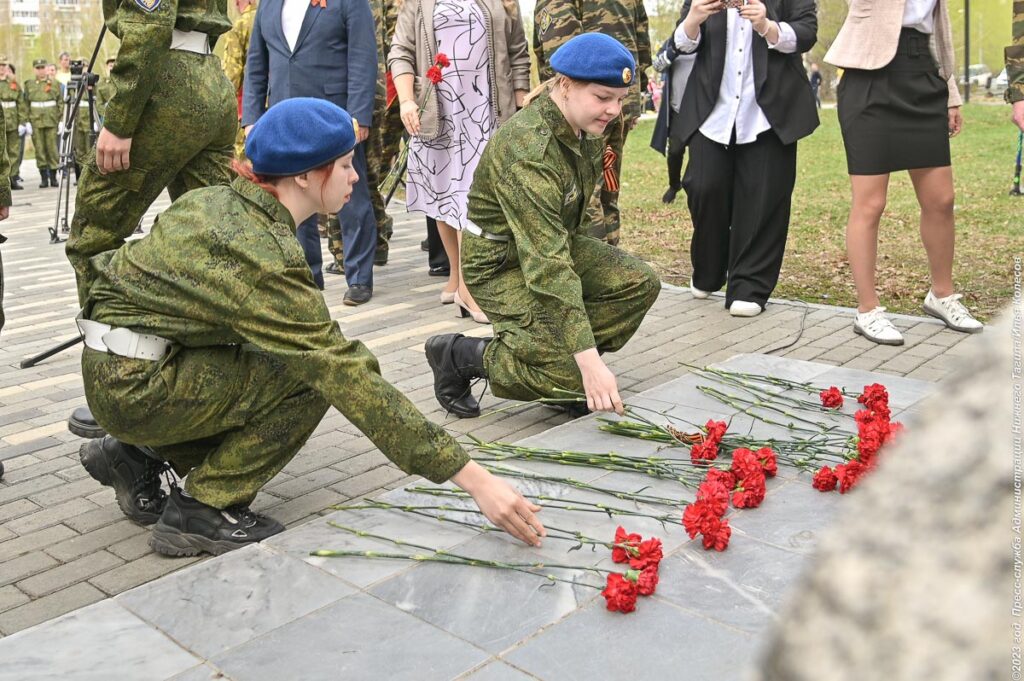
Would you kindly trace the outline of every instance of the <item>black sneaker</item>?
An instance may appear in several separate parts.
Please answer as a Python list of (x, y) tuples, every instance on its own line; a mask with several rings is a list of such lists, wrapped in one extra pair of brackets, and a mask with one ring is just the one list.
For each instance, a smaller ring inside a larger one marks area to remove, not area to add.
[(221, 510), (207, 505), (193, 498), (184, 496), (177, 487), (172, 487), (165, 509), (153, 531), (149, 544), (156, 552), (170, 556), (194, 556), (203, 552), (218, 555), (259, 542), (283, 531), (285, 527), (272, 518), (253, 512), (247, 507), (237, 507)]
[(357, 306), (368, 302), (372, 297), (372, 290), (369, 286), (354, 284), (349, 287), (343, 299), (343, 304), (350, 306)]
[(111, 436), (92, 440), (80, 447), (80, 459), (83, 466), (92, 477), (102, 484), (113, 488), (119, 507), (128, 518), (141, 525), (148, 525), (157, 522), (163, 512), (167, 496), (161, 488), (159, 475), (167, 469), (168, 465), (149, 456), (136, 447), (122, 443)]

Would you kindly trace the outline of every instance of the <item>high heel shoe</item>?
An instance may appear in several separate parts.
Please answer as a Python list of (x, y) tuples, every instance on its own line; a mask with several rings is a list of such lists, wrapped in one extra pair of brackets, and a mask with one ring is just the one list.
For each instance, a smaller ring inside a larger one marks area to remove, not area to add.
[(457, 291), (451, 291), (451, 292), (442, 290), (440, 293), (440, 301), (442, 305), (454, 304), (455, 298)]
[(474, 311), (468, 308), (456, 290), (453, 294), (453, 302), (458, 308), (460, 318), (471, 317), (474, 322), (481, 324), (489, 324), (490, 322), (484, 311)]

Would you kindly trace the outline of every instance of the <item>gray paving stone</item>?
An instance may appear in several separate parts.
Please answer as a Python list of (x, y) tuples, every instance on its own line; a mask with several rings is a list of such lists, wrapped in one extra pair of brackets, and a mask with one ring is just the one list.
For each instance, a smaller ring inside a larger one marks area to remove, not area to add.
[[(0, 633), (7, 635), (23, 630), (104, 599), (104, 594), (87, 583), (82, 582), (17, 607), (0, 614)], [(0, 640), (0, 650), (11, 639)], [(69, 673), (76, 667), (69, 667)], [(13, 677), (20, 679), (25, 677)]]
[(62, 484), (66, 481), (54, 475), (43, 475), (15, 484), (8, 484), (0, 483), (0, 503), (4, 503), (15, 500), (27, 497), (40, 491), (54, 487)]
[(77, 536), (73, 530), (63, 525), (56, 525), (39, 531), (9, 539), (0, 544), (0, 551), (3, 555), (5, 560), (58, 543), (69, 538)]
[(0, 585), (6, 585), (55, 566), (59, 563), (42, 552), (32, 552), (0, 563)]
[(220, 671), (208, 665), (201, 665), (176, 675), (166, 681), (233, 681), (229, 677), (225, 675)]
[(79, 582), (84, 581), (91, 577), (123, 564), (123, 560), (105, 551), (97, 551), (60, 566), (32, 576), (17, 583), (18, 587), (26, 593), (33, 597), (40, 597)]
[(121, 541), (131, 536), (140, 535), (149, 536), (145, 529), (125, 519), (113, 524), (85, 534), (78, 535), (47, 547), (46, 552), (59, 560), (66, 562)]
[(358, 594), (340, 600), (329, 606), (272, 631), (232, 651), (214, 658), (212, 662), (236, 681), (279, 681), (283, 679), (378, 679), (424, 681), (454, 678), (478, 665), (487, 658), (486, 653), (419, 620), (364, 594)]
[(732, 526), (750, 536), (790, 551), (808, 554), (812, 553), (820, 535), (830, 525), (842, 503), (841, 495), (837, 492), (823, 493), (811, 487), (811, 473), (802, 473), (797, 477), (776, 487), (769, 483), (769, 491), (761, 507), (737, 513), (731, 521)]
[(14, 585), (0, 587), (0, 612), (2, 612), (23, 604), (29, 602), (30, 597), (20, 590)]
[(168, 574), (182, 569), (202, 559), (197, 557), (183, 558), (170, 558), (152, 553), (108, 571), (91, 579), (89, 582), (108, 595), (115, 595)]
[[(151, 681), (165, 678), (195, 665), (197, 660), (165, 636), (111, 601), (104, 601), (65, 616), (40, 627), (0, 640), (0, 652), (5, 662), (0, 671), (0, 679), (21, 681), (48, 680), (57, 677), (77, 681), (108, 681), (113, 678), (123, 681)], [(55, 675), (55, 670), (66, 670)]]
[(529, 681), (535, 677), (528, 675), (506, 663), (499, 661), (493, 661), (478, 669), (460, 678), (460, 681)]
[(23, 534), (64, 522), (69, 525), (74, 525), (75, 520), (90, 512), (96, 510), (96, 506), (83, 498), (71, 498), (64, 502), (8, 522), (6, 526), (11, 530), (19, 534)]
[(5, 522), (41, 510), (39, 505), (28, 499), (19, 499), (19, 500), (7, 503), (0, 506), (0, 522)]
[(188, 649), (207, 659), (337, 600), (354, 590), (343, 582), (297, 560), (285, 557), (258, 546), (252, 546), (231, 553), (121, 595), (116, 599), (119, 604), (156, 626)]

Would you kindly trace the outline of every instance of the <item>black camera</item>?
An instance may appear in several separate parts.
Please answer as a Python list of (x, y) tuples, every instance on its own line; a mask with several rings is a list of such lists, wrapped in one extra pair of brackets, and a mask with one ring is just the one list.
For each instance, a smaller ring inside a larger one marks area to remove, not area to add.
[(70, 69), (72, 76), (79, 76), (83, 73), (85, 65), (84, 60), (72, 60), (70, 63)]

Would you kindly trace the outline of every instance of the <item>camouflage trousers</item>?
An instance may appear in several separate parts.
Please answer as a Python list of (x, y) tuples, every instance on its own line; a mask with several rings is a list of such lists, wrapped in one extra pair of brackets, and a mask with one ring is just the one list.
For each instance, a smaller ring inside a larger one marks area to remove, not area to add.
[[(614, 246), (618, 245), (620, 236), (620, 212), (618, 206), (619, 191), (610, 191), (605, 188), (602, 174), (602, 179), (595, 189), (588, 207), (588, 215), (590, 219), (590, 235)], [(613, 122), (606, 128), (604, 139), (606, 148), (610, 146), (616, 156), (613, 167), (616, 182), (621, 185), (621, 171), (624, 146), (631, 122), (623, 117)]]
[(75, 163), (81, 166), (91, 147), (90, 131), (87, 129), (76, 128), (74, 133), (73, 146), (74, 157)]
[[(483, 281), (475, 280), (467, 271), (467, 284), (471, 293), (493, 324), (495, 339), (486, 347), (484, 365), (493, 394), (497, 397), (528, 401), (559, 396), (555, 389), (583, 392), (582, 378), (574, 358), (565, 347), (560, 318), (554, 316), (532, 296), (528, 289), (521, 269), (515, 266)], [(574, 271), (580, 277), (584, 303), (599, 352), (613, 352), (622, 348), (635, 332), (660, 292), (660, 280), (654, 271), (644, 262), (599, 240), (584, 236), (574, 236), (570, 247)], [(479, 237), (467, 236), (463, 243), (465, 264), (473, 258), (466, 252)]]
[(35, 128), (33, 125), (32, 141), (35, 152), (36, 164), (39, 169), (57, 170), (59, 164), (59, 160), (57, 148), (56, 128)]
[[(397, 153), (403, 129), (398, 105), (394, 105), (385, 111), (376, 114), (373, 120), (382, 122), (371, 128), (366, 146), (367, 162), (367, 177), (360, 180), (367, 182), (377, 227), (375, 262), (379, 264), (386, 263), (389, 251), (389, 243), (393, 233), (393, 218), (387, 214), (383, 197), (377, 188), (387, 174)], [(337, 216), (320, 214), (319, 225), (326, 230), (329, 250), (339, 268), (343, 269), (344, 249), (340, 222)]]
[(290, 376), (279, 361), (266, 353), (237, 346), (186, 348), (178, 346), (161, 361), (130, 359), (85, 348), (82, 358), (82, 372), (87, 400), (97, 421), (116, 439), (138, 446), (147, 446), (162, 459), (171, 463), (178, 476), (186, 476), (185, 491), (205, 504), (221, 509), (251, 503), (258, 492), (293, 458), (326, 414), (329, 404), (320, 394)]
[(239, 125), (235, 138), (234, 145), (234, 157), (238, 160), (243, 162), (247, 160), (245, 154), (245, 138), (246, 140), (244, 129)]
[(145, 212), (166, 187), (173, 200), (191, 189), (227, 183), (231, 180), (230, 166), (238, 124), (236, 99), (231, 84), (224, 75), (218, 57), (171, 49), (161, 66), (153, 93), (145, 106), (132, 140), (129, 169), (101, 175), (97, 170), (94, 150), (90, 150), (81, 164), (83, 168), (66, 253), (76, 272), (79, 300), (83, 303), (94, 276), (88, 259), (98, 253), (119, 248), (132, 233)]
[(20, 139), (17, 129), (6, 132), (6, 148), (10, 165), (10, 178), (20, 177), (20, 159), (19, 155)]

